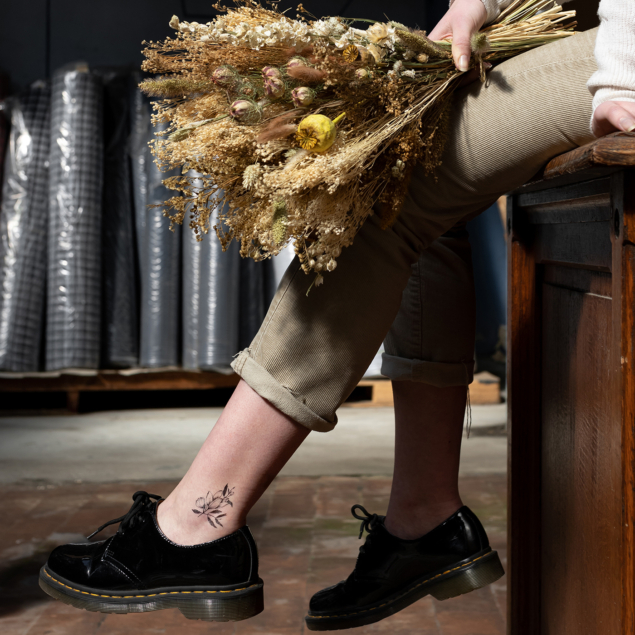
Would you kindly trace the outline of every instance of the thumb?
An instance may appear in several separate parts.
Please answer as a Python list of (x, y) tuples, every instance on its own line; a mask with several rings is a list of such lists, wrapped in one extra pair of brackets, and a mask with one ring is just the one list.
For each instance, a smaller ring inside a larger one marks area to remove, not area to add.
[(452, 46), (452, 55), (456, 66), (459, 71), (464, 72), (468, 70), (471, 53), (471, 46), (470, 42), (472, 34), (469, 23), (462, 21), (454, 24)]

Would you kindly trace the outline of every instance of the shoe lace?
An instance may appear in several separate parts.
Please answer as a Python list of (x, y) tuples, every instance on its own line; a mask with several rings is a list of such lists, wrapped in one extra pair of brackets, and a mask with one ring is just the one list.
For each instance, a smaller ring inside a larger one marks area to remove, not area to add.
[(97, 534), (107, 527), (117, 523), (121, 523), (118, 531), (122, 531), (129, 527), (133, 527), (136, 518), (140, 512), (147, 510), (154, 500), (156, 501), (163, 500), (161, 496), (148, 493), (144, 491), (137, 491), (132, 495), (133, 504), (127, 513), (120, 517), (109, 521), (101, 526), (87, 537), (88, 540)]
[[(356, 504), (351, 508), (351, 512), (354, 518), (362, 521), (360, 527), (359, 539), (361, 539), (365, 529), (370, 535), (380, 520), (380, 516), (377, 514), (370, 514), (363, 506)], [(356, 510), (360, 510), (363, 514), (362, 516), (356, 514)]]

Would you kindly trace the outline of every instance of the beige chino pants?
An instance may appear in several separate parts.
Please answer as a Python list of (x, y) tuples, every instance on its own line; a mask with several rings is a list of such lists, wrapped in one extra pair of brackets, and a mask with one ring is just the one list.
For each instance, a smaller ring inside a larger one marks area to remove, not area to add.
[(232, 367), (255, 391), (293, 419), (312, 430), (328, 431), (337, 424), (336, 410), (356, 386), (385, 337), (387, 353), (383, 369), (393, 380), (408, 379), (442, 386), (469, 384), (473, 367), (474, 301), (469, 246), (465, 234), (447, 232), (471, 215), (487, 208), (500, 196), (529, 180), (551, 157), (590, 142), (591, 97), (585, 84), (596, 68), (593, 52), (596, 29), (529, 51), (492, 69), (485, 84), (475, 82), (457, 93), (448, 143), (435, 178), (415, 169), (406, 201), (396, 223), (388, 230), (382, 230), (375, 216), (368, 219), (350, 247), (343, 251), (335, 271), (326, 275), (324, 284), (305, 295), (314, 277), (303, 274), (296, 259), (287, 270), (260, 330), (249, 348), (239, 353)]

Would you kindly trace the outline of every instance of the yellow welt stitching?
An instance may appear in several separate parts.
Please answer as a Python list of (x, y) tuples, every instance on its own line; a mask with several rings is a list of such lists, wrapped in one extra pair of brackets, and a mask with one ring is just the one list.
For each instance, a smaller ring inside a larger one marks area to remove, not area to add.
[(80, 593), (97, 597), (110, 598), (116, 598), (120, 599), (137, 597), (135, 598), (154, 597), (158, 595), (177, 594), (189, 594), (196, 593), (205, 594), (226, 593), (236, 592), (259, 586), (258, 584), (250, 585), (251, 586), (230, 590), (219, 590), (195, 591), (167, 592), (163, 592), (144, 595), (131, 595), (127, 596), (107, 595), (91, 593), (80, 590), (60, 582), (46, 571), (44, 571), (45, 575), (58, 584), (73, 591)]
[[(399, 599), (409, 592), (419, 587), (420, 586), (448, 573), (464, 568), (493, 553), (492, 551), (491, 551), (469, 562), (440, 574), (438, 574), (428, 579), (421, 582), (393, 600), (393, 602)], [(310, 619), (321, 619), (337, 617), (346, 617), (368, 612), (381, 608), (389, 604), (389, 602), (378, 606), (348, 614), (341, 615), (316, 616), (310, 615)]]

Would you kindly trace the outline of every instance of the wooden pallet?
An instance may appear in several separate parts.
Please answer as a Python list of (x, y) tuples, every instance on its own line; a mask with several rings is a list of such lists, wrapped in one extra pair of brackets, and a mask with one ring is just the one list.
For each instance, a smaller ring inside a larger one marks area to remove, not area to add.
[[(175, 370), (139, 371), (100, 371), (95, 373), (75, 374), (39, 374), (35, 373), (19, 377), (0, 377), (0, 393), (5, 392), (35, 393), (42, 392), (61, 392), (67, 394), (67, 409), (72, 412), (78, 412), (81, 392), (110, 391), (171, 390), (204, 390), (233, 387), (239, 383), (239, 377), (235, 374), (226, 375), (213, 372)], [(475, 380), (470, 387), (471, 404), (488, 404), (500, 402), (500, 380), (489, 373), (484, 372), (475, 375)], [(345, 403), (350, 407), (393, 407), (393, 398), (391, 382), (386, 379), (360, 381), (359, 387), (371, 387), (371, 399)]]

